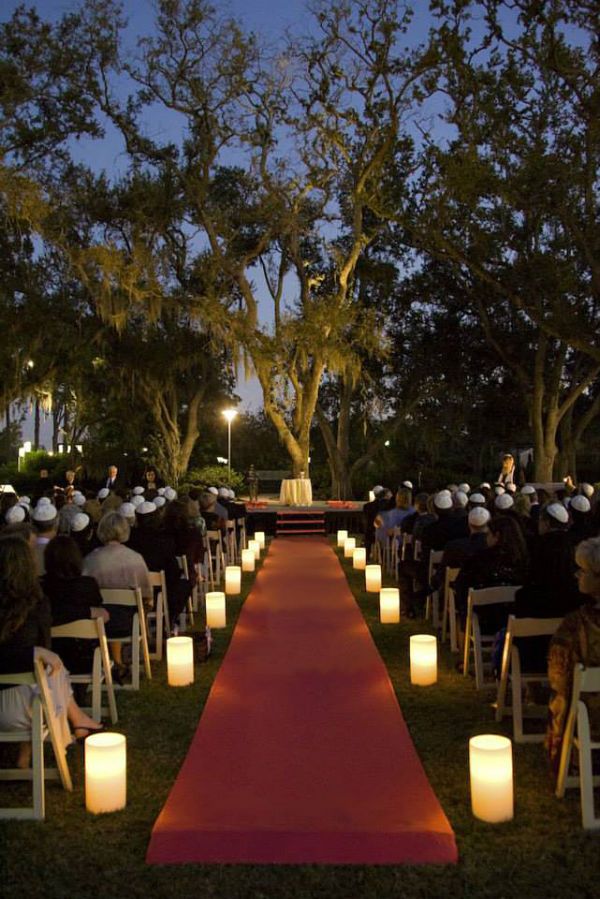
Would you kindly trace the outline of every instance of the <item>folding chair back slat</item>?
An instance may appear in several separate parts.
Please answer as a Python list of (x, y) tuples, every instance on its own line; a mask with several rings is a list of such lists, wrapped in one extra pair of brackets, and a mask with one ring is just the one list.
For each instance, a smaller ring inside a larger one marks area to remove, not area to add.
[[(565, 788), (579, 786), (580, 790), (582, 821), (583, 828), (587, 830), (600, 830), (600, 816), (595, 816), (594, 803), (594, 788), (600, 786), (600, 776), (594, 776), (592, 756), (593, 751), (600, 751), (600, 741), (592, 739), (587, 705), (582, 700), (582, 694), (600, 694), (600, 667), (586, 668), (580, 664), (575, 665), (571, 703), (564, 732), (556, 791), (556, 795), (560, 798), (564, 797)], [(569, 774), (573, 748), (577, 748), (579, 757), (579, 776)]]
[(132, 683), (125, 686), (129, 689), (139, 690), (140, 644), (142, 648), (143, 661), (145, 673), (148, 680), (152, 679), (144, 606), (140, 588), (123, 588), (117, 589), (102, 588), (101, 593), (104, 605), (119, 605), (135, 608), (132, 623), (132, 631), (130, 637), (121, 637), (109, 638), (107, 642), (130, 642), (132, 646)]
[[(98, 618), (95, 619), (80, 619), (61, 625), (53, 626), (51, 630), (51, 638), (86, 639), (98, 640), (99, 646), (95, 648), (92, 673), (70, 674), (71, 683), (92, 684), (92, 704), (91, 713), (94, 720), (100, 722), (103, 711), (108, 711), (113, 724), (117, 723), (118, 715), (112, 677), (112, 668), (109, 657), (107, 640), (103, 620)], [(102, 710), (101, 700), (102, 685), (103, 680), (107, 692), (108, 704), (108, 710)]]
[(473, 651), (476, 686), (478, 690), (484, 688), (484, 666), (483, 655), (484, 649), (490, 656), (495, 635), (481, 633), (477, 608), (492, 605), (503, 604), (507, 605), (507, 616), (510, 611), (508, 607), (514, 603), (516, 592), (521, 586), (507, 585), (477, 589), (471, 589), (469, 593), (467, 617), (464, 641), (463, 674), (468, 676), (471, 648)]

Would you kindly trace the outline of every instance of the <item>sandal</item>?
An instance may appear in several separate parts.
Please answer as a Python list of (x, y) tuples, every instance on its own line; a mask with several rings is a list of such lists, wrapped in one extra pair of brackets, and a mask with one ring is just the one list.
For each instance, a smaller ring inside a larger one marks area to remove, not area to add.
[[(80, 743), (84, 743), (86, 739), (90, 736), (94, 734), (103, 732), (105, 728), (104, 724), (99, 724), (99, 726), (94, 728), (82, 726), (74, 727), (75, 737), (76, 742)], [(85, 732), (78, 736), (76, 732), (81, 731)]]

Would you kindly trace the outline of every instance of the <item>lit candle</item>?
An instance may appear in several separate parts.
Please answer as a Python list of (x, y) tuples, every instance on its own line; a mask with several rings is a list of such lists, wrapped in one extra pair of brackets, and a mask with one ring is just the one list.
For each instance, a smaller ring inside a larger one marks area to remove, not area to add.
[(211, 592), (207, 592), (205, 599), (207, 625), (212, 628), (222, 628), (226, 627), (226, 606), (225, 593), (220, 591), (215, 591)]
[(258, 542), (261, 550), (265, 548), (265, 532), (257, 531), (254, 535), (254, 539)]
[(377, 593), (381, 590), (381, 566), (378, 564), (371, 564), (365, 566), (365, 586), (366, 592)]
[(353, 550), (352, 560), (353, 558), (353, 568), (359, 570), (364, 570), (366, 565), (366, 549), (363, 547), (358, 547)]
[(437, 682), (437, 637), (429, 635), (416, 635), (410, 637), (410, 675), (411, 683), (420, 686), (427, 686)]
[(194, 671), (193, 638), (185, 636), (167, 638), (167, 660), (168, 682), (169, 686), (186, 686), (194, 682)]
[(356, 538), (352, 537), (348, 537), (345, 541), (344, 546), (344, 558), (352, 558), (354, 550), (356, 546)]
[(241, 568), (238, 566), (225, 566), (225, 593), (228, 595), (239, 595), (241, 591)]
[(469, 745), (471, 799), (472, 809), (474, 816), (489, 823), (497, 823), (513, 819), (513, 774), (511, 741), (507, 737), (489, 734), (470, 738)]
[(126, 801), (126, 739), (124, 735), (112, 732), (106, 732), (90, 735), (85, 741), (85, 793), (86, 809), (95, 814), (105, 813), (119, 810), (125, 807)]
[(369, 502), (373, 502), (375, 499), (375, 495), (373, 491), (369, 491)]
[(253, 572), (255, 569), (255, 554), (253, 549), (248, 548), (242, 550), (241, 554), (242, 564), (242, 571), (247, 572)]
[(380, 590), (380, 623), (400, 623), (400, 602), (399, 589), (392, 587), (385, 587)]
[(344, 548), (345, 542), (348, 537), (348, 530), (337, 530), (337, 544), (338, 548)]
[(248, 549), (253, 550), (254, 554), (256, 560), (260, 559), (260, 545), (257, 539), (250, 539), (248, 542)]

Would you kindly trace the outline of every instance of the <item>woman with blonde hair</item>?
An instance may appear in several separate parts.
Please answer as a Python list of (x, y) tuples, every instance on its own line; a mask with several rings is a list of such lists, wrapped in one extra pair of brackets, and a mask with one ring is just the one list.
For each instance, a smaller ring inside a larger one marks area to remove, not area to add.
[[(575, 665), (579, 663), (587, 667), (600, 666), (600, 536), (580, 542), (576, 550), (575, 559), (577, 567), (576, 576), (579, 592), (586, 600), (581, 607), (567, 615), (551, 640), (548, 661), (548, 675), (552, 694), (549, 704), (549, 722), (546, 737), (546, 743), (551, 763), (555, 769), (558, 765), (564, 729), (570, 703)], [(600, 729), (600, 697), (592, 695), (585, 700), (589, 708), (592, 738), (597, 740)]]

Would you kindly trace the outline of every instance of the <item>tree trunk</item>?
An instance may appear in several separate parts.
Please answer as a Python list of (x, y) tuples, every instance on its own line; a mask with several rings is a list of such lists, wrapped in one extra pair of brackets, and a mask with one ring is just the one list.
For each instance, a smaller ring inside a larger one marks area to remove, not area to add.
[(34, 449), (37, 450), (39, 449), (40, 441), (40, 406), (39, 397), (36, 396), (34, 403)]

